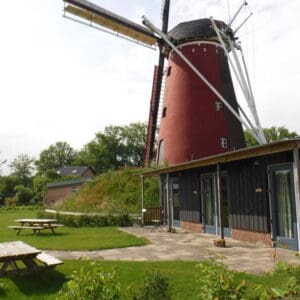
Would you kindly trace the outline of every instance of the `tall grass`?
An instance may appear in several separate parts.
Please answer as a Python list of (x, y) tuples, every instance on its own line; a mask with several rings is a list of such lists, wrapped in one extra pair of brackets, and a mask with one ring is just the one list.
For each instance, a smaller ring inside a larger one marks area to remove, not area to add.
[[(135, 213), (140, 211), (141, 207), (141, 182), (139, 174), (144, 170), (140, 169), (125, 169), (118, 171), (110, 171), (100, 175), (90, 182), (85, 185), (79, 192), (79, 193), (56, 205), (56, 209), (67, 211), (94, 212), (100, 212), (109, 214), (116, 213)], [(149, 207), (159, 206), (159, 189), (158, 178), (153, 177), (145, 180), (145, 205)]]

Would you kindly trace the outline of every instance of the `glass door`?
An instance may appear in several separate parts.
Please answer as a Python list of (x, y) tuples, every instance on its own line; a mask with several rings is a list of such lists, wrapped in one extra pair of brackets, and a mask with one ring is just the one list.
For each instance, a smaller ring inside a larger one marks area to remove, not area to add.
[(269, 167), (270, 196), (270, 200), (272, 216), (272, 235), (278, 247), (294, 250), (298, 250), (297, 235), (295, 200), (294, 190), (293, 173), (292, 164), (284, 164), (286, 165), (274, 166)]
[(180, 214), (179, 195), (179, 187), (178, 180), (174, 178), (174, 179), (171, 180), (171, 195), (172, 209), (173, 225), (176, 227), (180, 227)]
[(216, 178), (215, 174), (209, 174), (205, 175), (202, 175), (201, 178), (202, 203), (203, 220), (204, 230), (207, 233), (213, 234), (217, 234), (217, 217), (218, 219), (216, 200)]

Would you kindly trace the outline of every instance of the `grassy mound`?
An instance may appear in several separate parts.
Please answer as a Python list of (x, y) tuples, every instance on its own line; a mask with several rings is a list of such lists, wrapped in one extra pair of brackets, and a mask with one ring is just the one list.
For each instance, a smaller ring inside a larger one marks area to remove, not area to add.
[[(55, 208), (59, 210), (85, 212), (98, 212), (110, 214), (115, 213), (133, 213), (140, 212), (141, 206), (141, 182), (139, 174), (144, 170), (142, 169), (125, 169), (118, 171), (110, 171), (100, 175), (90, 182), (84, 185), (77, 195), (75, 195), (57, 204)], [(145, 179), (145, 206), (150, 207), (154, 207), (159, 206), (159, 187), (158, 178), (154, 177)]]

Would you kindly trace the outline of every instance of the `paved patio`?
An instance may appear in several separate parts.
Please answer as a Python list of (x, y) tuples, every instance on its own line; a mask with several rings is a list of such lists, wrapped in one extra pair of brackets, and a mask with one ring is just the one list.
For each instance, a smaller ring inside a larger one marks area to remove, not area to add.
[(254, 274), (258, 274), (271, 271), (276, 263), (280, 261), (284, 261), (293, 264), (300, 264), (300, 257), (296, 256), (294, 252), (283, 249), (267, 247), (258, 243), (256, 244), (242, 242), (230, 239), (226, 239), (226, 248), (221, 248), (213, 246), (213, 241), (217, 236), (200, 233), (195, 233), (180, 229), (175, 233), (166, 232), (165, 227), (163, 233), (150, 227), (130, 227), (120, 229), (134, 235), (147, 238), (152, 243), (145, 246), (95, 251), (44, 251), (60, 259), (77, 259), (87, 257), (93, 259), (100, 258), (106, 260), (119, 260), (148, 261), (171, 260), (182, 260), (199, 261), (204, 260), (221, 255), (225, 257), (224, 262), (229, 268)]

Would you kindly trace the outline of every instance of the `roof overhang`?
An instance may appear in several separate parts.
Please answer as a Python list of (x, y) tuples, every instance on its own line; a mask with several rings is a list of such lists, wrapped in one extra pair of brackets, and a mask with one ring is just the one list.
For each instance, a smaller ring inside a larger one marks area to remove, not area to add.
[(296, 139), (291, 139), (270, 143), (263, 145), (241, 149), (220, 154), (199, 159), (179, 164), (144, 172), (139, 175), (146, 177), (164, 174), (177, 172), (191, 169), (195, 168), (208, 166), (230, 162), (249, 158), (267, 155), (275, 153), (285, 152), (286, 151), (295, 149), (300, 147), (300, 138), (294, 138)]

